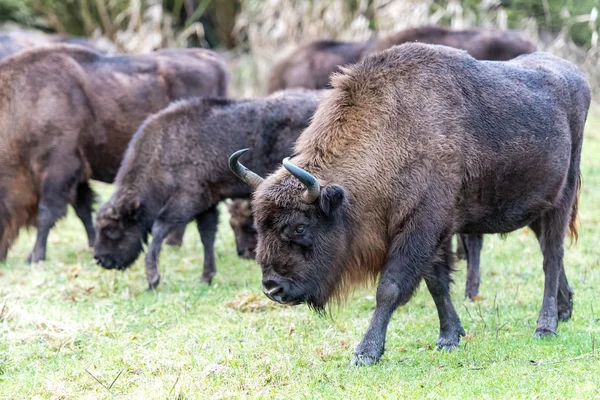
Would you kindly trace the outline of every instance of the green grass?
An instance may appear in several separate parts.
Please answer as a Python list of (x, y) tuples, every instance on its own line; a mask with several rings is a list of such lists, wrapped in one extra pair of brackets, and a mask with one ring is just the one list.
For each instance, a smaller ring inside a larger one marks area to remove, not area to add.
[[(523, 229), (504, 238), (487, 236), (482, 259), (482, 302), (464, 301), (465, 262), (459, 263), (452, 296), (468, 335), (459, 349), (450, 353), (433, 350), (439, 328), (434, 304), (424, 287), (395, 315), (389, 329), (386, 354), (375, 367), (348, 368), (349, 361), (368, 324), (374, 305), (374, 289), (358, 290), (345, 307), (332, 310), (332, 317), (320, 317), (303, 306), (290, 308), (268, 302), (261, 293), (259, 267), (253, 262), (240, 260), (236, 256), (232, 234), (224, 211), (217, 243), (218, 273), (211, 288), (200, 284), (202, 251), (196, 230), (190, 225), (182, 249), (166, 248), (161, 257), (162, 282), (156, 293), (147, 293), (142, 258), (127, 272), (105, 271), (95, 265), (81, 225), (72, 212), (51, 232), (48, 255), (50, 261), (31, 266), (23, 262), (33, 245), (34, 231), (23, 233), (9, 255), (8, 263), (0, 268), (0, 398), (192, 398), (512, 398), (600, 398), (600, 228), (600, 117), (590, 115), (584, 148), (580, 241), (566, 252), (567, 274), (576, 293), (573, 320), (559, 325), (559, 335), (541, 340), (532, 337), (543, 291), (542, 258), (533, 234)], [(95, 185), (104, 199), (110, 194), (110, 186)]]

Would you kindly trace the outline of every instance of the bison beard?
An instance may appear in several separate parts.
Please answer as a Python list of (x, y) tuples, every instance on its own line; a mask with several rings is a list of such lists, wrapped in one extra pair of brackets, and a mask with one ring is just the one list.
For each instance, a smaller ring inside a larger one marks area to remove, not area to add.
[(480, 62), (462, 52), (441, 46), (407, 44), (371, 56), (332, 78), (333, 89), (325, 96), (311, 124), (297, 140), (293, 161), (284, 160), (283, 167), (264, 180), (239, 164), (240, 151), (230, 157), (231, 170), (256, 189), (252, 204), (258, 236), (257, 259), (263, 271), (263, 291), (273, 300), (290, 305), (305, 302), (319, 310), (331, 299), (339, 298), (351, 284), (379, 276), (375, 312), (365, 336), (355, 351), (352, 365), (372, 364), (382, 357), (389, 320), (397, 308), (407, 302), (423, 279), (437, 307), (440, 324), (438, 347), (448, 349), (458, 346), (464, 331), (449, 294), (452, 268), (451, 237), (456, 233), (474, 235), (509, 232), (528, 225), (537, 235), (544, 258), (545, 288), (535, 334), (539, 337), (555, 334), (558, 320), (569, 316), (572, 309), (571, 293), (563, 266), (563, 245), (566, 232), (576, 237), (573, 221), (577, 213), (580, 156), (585, 122), (590, 102), (590, 89), (580, 71), (570, 63), (540, 52), (508, 62)]

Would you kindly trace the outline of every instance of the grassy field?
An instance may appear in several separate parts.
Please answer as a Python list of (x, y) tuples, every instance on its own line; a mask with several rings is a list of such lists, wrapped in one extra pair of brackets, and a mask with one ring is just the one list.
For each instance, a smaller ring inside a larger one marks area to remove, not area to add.
[[(365, 331), (374, 306), (374, 289), (358, 290), (345, 307), (332, 310), (331, 317), (320, 317), (304, 307), (283, 307), (270, 302), (260, 292), (260, 269), (255, 263), (238, 259), (224, 210), (217, 242), (218, 273), (211, 287), (200, 284), (202, 249), (195, 227), (189, 226), (183, 248), (166, 248), (161, 257), (162, 282), (157, 292), (147, 292), (142, 258), (127, 272), (105, 271), (95, 265), (81, 225), (72, 212), (51, 232), (47, 262), (29, 266), (23, 262), (33, 245), (34, 231), (23, 233), (9, 255), (8, 264), (0, 266), (0, 398), (122, 398), (126, 399), (165, 398), (477, 398), (590, 398), (600, 399), (600, 209), (600, 112), (589, 117), (584, 148), (580, 241), (566, 252), (566, 270), (576, 295), (573, 320), (560, 324), (558, 336), (539, 340), (533, 334), (543, 292), (542, 258), (533, 234), (523, 229), (504, 238), (487, 236), (482, 260), (481, 302), (463, 300), (465, 265), (459, 262), (452, 296), (467, 333), (460, 349), (449, 353), (434, 350), (439, 324), (433, 302), (423, 285), (415, 297), (395, 314), (389, 330), (386, 354), (375, 367), (348, 368), (352, 353)], [(95, 185), (105, 199), (110, 193), (110, 186)]]

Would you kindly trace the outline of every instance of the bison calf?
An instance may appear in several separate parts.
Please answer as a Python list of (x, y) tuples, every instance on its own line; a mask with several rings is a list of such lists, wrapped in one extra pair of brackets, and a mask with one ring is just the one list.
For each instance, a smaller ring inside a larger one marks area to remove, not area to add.
[(201, 281), (210, 283), (216, 272), (214, 256), (214, 243), (217, 226), (217, 204), (224, 199), (249, 197), (251, 191), (231, 174), (226, 161), (227, 155), (242, 146), (252, 149), (251, 165), (263, 174), (273, 171), (279, 164), (282, 157), (290, 154), (294, 142), (302, 130), (307, 126), (318, 104), (318, 94), (310, 91), (290, 91), (275, 94), (267, 98), (250, 100), (196, 99), (178, 102), (150, 118), (142, 125), (130, 144), (116, 180), (116, 191), (108, 202), (102, 206), (97, 215), (95, 257), (103, 268), (125, 269), (136, 260), (149, 233), (153, 236), (146, 255), (146, 270), (149, 288), (156, 288), (159, 283), (158, 259), (162, 243), (168, 233), (196, 219), (204, 246), (204, 270)]
[(47, 237), (54, 223), (65, 214), (67, 205), (72, 203), (78, 216), (83, 221), (91, 245), (95, 239), (92, 218), (93, 193), (88, 184), (89, 179), (112, 182), (117, 172), (126, 147), (133, 134), (146, 117), (164, 108), (173, 100), (202, 95), (223, 96), (227, 94), (228, 76), (223, 59), (213, 52), (200, 49), (176, 50), (162, 50), (147, 55), (105, 56), (79, 46), (59, 45), (24, 51), (0, 62), (0, 154), (0, 261), (5, 260), (8, 249), (22, 226), (37, 225), (37, 239), (28, 261), (36, 262), (45, 259)]
[[(286, 304), (306, 303), (321, 311), (329, 300), (341, 297), (351, 284), (379, 277), (375, 311), (367, 332), (355, 352), (354, 365), (375, 363), (382, 357), (389, 320), (397, 308), (407, 302), (423, 279), (437, 306), (440, 324), (438, 347), (450, 349), (458, 345), (464, 331), (450, 297), (449, 287), (452, 268), (451, 238), (455, 233), (470, 234), (507, 233), (528, 225), (536, 233), (543, 254), (544, 294), (536, 330), (537, 337), (556, 334), (558, 320), (569, 317), (572, 307), (563, 261), (563, 243), (566, 234), (576, 235), (575, 227), (583, 130), (590, 102), (590, 89), (581, 71), (567, 61), (542, 53), (522, 56), (508, 62), (477, 61), (465, 52), (444, 46), (408, 44), (369, 56), (332, 79), (333, 89), (325, 96), (313, 120), (297, 141), (293, 158), (263, 181), (259, 176), (249, 181), (256, 190), (252, 204), (258, 236), (257, 259), (263, 271), (263, 292), (272, 300)], [(237, 152), (230, 162), (237, 163)]]

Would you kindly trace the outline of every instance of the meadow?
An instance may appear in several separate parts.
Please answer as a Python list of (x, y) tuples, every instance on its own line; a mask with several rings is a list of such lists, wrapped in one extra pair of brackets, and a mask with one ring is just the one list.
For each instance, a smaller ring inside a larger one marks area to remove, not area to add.
[[(464, 300), (465, 262), (458, 262), (452, 296), (467, 334), (459, 348), (451, 352), (434, 350), (439, 326), (434, 304), (423, 284), (412, 300), (396, 312), (389, 329), (385, 355), (377, 366), (359, 368), (347, 366), (353, 351), (365, 331), (375, 305), (374, 288), (359, 288), (342, 307), (332, 307), (329, 315), (319, 316), (304, 306), (286, 307), (268, 301), (261, 291), (259, 265), (237, 257), (225, 206), (222, 210), (216, 250), (218, 273), (210, 287), (201, 283), (202, 248), (195, 226), (189, 225), (182, 248), (164, 248), (160, 262), (162, 281), (158, 290), (148, 293), (142, 257), (126, 272), (106, 271), (96, 265), (82, 226), (72, 210), (49, 235), (48, 261), (33, 265), (23, 263), (33, 245), (36, 231), (22, 232), (5, 265), (0, 265), (0, 399), (42, 398), (47, 399), (244, 398), (360, 398), (473, 398), (600, 399), (600, 138), (600, 108), (595, 105), (588, 119), (583, 154), (583, 188), (581, 193), (579, 242), (566, 249), (565, 268), (575, 293), (573, 319), (559, 325), (558, 336), (536, 340), (534, 331), (543, 291), (542, 257), (535, 236), (526, 228), (505, 237), (486, 235), (482, 257), (481, 301)], [(112, 189), (109, 185), (94, 184), (102, 199), (107, 199)]]

